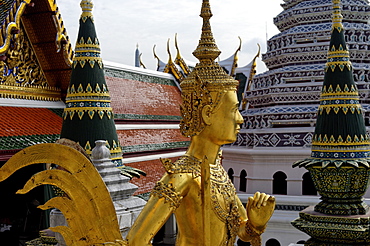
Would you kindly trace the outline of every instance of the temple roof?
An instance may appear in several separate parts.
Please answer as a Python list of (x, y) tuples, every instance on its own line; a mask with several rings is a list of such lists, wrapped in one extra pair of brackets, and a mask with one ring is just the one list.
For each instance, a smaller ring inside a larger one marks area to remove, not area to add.
[[(1, 23), (0, 46), (0, 56), (2, 61), (2, 67), (11, 72), (12, 76), (8, 76), (7, 80), (2, 80), (6, 75), (0, 74), (1, 79), (0, 86), (2, 90), (1, 97), (14, 98), (23, 98), (41, 100), (61, 100), (64, 96), (68, 85), (71, 68), (70, 68), (73, 52), (58, 7), (55, 2), (46, 0), (40, 0), (36, 2), (24, 1), (17, 0), (15, 1), (4, 1), (0, 6), (0, 19)], [(14, 66), (21, 67), (24, 73), (31, 73), (26, 78), (17, 79), (18, 71), (12, 70)], [(15, 64), (16, 60), (24, 63)], [(24, 81), (31, 77), (34, 77), (29, 81)], [(12, 86), (17, 83), (17, 87)], [(22, 90), (18, 89), (22, 86)], [(38, 77), (35, 77), (36, 72)]]
[(160, 72), (118, 64), (113, 62), (105, 62), (106, 72), (105, 70), (107, 84), (109, 88), (111, 96), (111, 103), (115, 116), (115, 120), (136, 121), (172, 121), (177, 122), (181, 119), (179, 107), (181, 100), (180, 91), (176, 82), (173, 76)]
[[(33, 108), (23, 107), (8, 107), (2, 106), (0, 109), (0, 126), (1, 124), (0, 133), (0, 151), (17, 151), (26, 147), (39, 143), (54, 142), (58, 139), (62, 124), (62, 119), (61, 117), (62, 109)], [(0, 159), (1, 161), (1, 154)]]

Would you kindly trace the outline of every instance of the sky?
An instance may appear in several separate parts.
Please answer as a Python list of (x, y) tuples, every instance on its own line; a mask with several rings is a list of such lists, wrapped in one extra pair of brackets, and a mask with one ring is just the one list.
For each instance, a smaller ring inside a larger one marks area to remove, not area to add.
[[(178, 36), (178, 43), (182, 57), (186, 60), (197, 62), (197, 60), (192, 54), (198, 44), (201, 32), (202, 20), (199, 16), (201, 7), (201, 0), (95, 0), (93, 12), (96, 30), (101, 47), (101, 57), (105, 60), (134, 66), (136, 45), (138, 45), (143, 62), (148, 69), (156, 69), (156, 61), (153, 55), (153, 46), (156, 45), (156, 53), (162, 61), (167, 62), (168, 58), (167, 49), (167, 40), (170, 39), (170, 46), (172, 57), (176, 56), (174, 41), (175, 32)], [(261, 44), (261, 52), (266, 53), (266, 40), (280, 32), (273, 23), (273, 18), (283, 11), (281, 6), (282, 0), (210, 0), (213, 16), (211, 20), (212, 31), (218, 47), (222, 52), (220, 56), (221, 61), (232, 55), (239, 45), (238, 35), (243, 40), (242, 49), (239, 55), (239, 66), (247, 65), (253, 58), (258, 50), (257, 43)], [(79, 23), (79, 18), (81, 13), (80, 0), (56, 0), (73, 47), (75, 46)], [(258, 73), (267, 70), (260, 59), (257, 66)]]

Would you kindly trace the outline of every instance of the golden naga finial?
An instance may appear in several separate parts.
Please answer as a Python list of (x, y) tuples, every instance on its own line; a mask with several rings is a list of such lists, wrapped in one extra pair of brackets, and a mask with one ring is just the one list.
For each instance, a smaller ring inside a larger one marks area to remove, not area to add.
[(176, 59), (181, 59), (181, 56), (180, 51), (178, 46), (177, 37), (177, 33), (175, 33), (175, 47), (177, 52)]
[(184, 60), (181, 56), (179, 46), (178, 48), (177, 36), (177, 32), (175, 35), (175, 47), (177, 51), (177, 53), (175, 61), (174, 60), (175, 64), (176, 64), (180, 66), (186, 76), (191, 72), (188, 66)]
[(139, 54), (139, 58), (140, 66), (142, 66), (145, 70), (146, 68), (146, 67), (142, 61), (141, 56), (142, 58), (142, 53)]
[(170, 38), (168, 38), (167, 45), (167, 51), (169, 58), (168, 57), (168, 61), (169, 65), (171, 63), (173, 63), (172, 58), (172, 56), (170, 50)]
[[(221, 53), (216, 44), (212, 34), (209, 20), (212, 15), (208, 0), (203, 0), (201, 14), (200, 16), (203, 18), (202, 34), (197, 48), (193, 53), (194, 56), (198, 58), (200, 62), (195, 67), (191, 73), (181, 82), (182, 96), (183, 102), (181, 106), (182, 119), (180, 126), (181, 131), (184, 136), (189, 137), (196, 135), (201, 132), (205, 125), (202, 119), (201, 114), (202, 110), (205, 105), (212, 105), (212, 110), (216, 109), (223, 94), (227, 91), (235, 91), (239, 83), (238, 81), (229, 76), (215, 60), (219, 55)], [(210, 92), (218, 92), (212, 97)]]
[(241, 50), (242, 44), (242, 40), (239, 35), (238, 37), (239, 41), (239, 46), (235, 52), (234, 55), (234, 59), (233, 64), (231, 68), (231, 70), (229, 74), (234, 77), (235, 75), (235, 71), (237, 67), (238, 57), (238, 52), (242, 51)]

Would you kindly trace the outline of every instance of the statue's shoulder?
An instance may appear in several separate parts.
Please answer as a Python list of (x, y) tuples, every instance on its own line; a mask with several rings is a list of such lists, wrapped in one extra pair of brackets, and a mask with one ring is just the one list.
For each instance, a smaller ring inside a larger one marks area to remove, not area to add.
[(174, 162), (173, 163), (171, 159), (160, 159), (165, 169), (168, 174), (187, 173), (192, 173), (194, 178), (200, 176), (201, 172), (201, 161), (195, 158), (196, 157), (188, 156), (184, 155)]

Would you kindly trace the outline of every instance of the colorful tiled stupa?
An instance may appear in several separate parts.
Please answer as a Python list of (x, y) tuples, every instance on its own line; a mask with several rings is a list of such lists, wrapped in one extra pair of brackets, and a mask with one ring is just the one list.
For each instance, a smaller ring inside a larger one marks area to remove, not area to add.
[(315, 206), (307, 208), (300, 213), (300, 218), (292, 222), (294, 226), (312, 237), (305, 245), (331, 245), (339, 245), (344, 244), (349, 245), (368, 245), (370, 215), (368, 205), (363, 202), (363, 197), (369, 185), (370, 167), (370, 145), (369, 138), (366, 132), (362, 107), (359, 102), (358, 90), (353, 78), (353, 70), (345, 40), (340, 7), (340, 0), (333, 0), (333, 17), (332, 32), (325, 70), (325, 75), (321, 95), (315, 131), (312, 142), (312, 153), (310, 158), (296, 162), (293, 166), (303, 167), (309, 170), (316, 188), (321, 196), (321, 202)]
[[(330, 40), (331, 20), (331, 0), (284, 0), (282, 12), (274, 18), (274, 22), (280, 33), (269, 39), (267, 43), (267, 52), (262, 55), (264, 62), (269, 70), (254, 77), (251, 91), (247, 92), (246, 96), (251, 107), (246, 111), (242, 113), (245, 119), (245, 124), (243, 128), (248, 130), (234, 145), (251, 148), (266, 147), (304, 147), (310, 145), (317, 112), (317, 105), (324, 76), (324, 69), (327, 49)], [(368, 24), (370, 8), (367, 1), (361, 0), (356, 1), (350, 0), (342, 0), (343, 25), (346, 30), (344, 37), (351, 52), (350, 56), (353, 66), (354, 80), (358, 86), (360, 98), (364, 104), (366, 124), (369, 120), (367, 92), (369, 88), (368, 82), (370, 81), (369, 48), (370, 25)], [(285, 131), (282, 128), (294, 128)], [(264, 129), (263, 133), (258, 129)]]
[[(267, 40), (267, 51), (262, 55), (262, 59), (269, 70), (255, 76), (251, 84), (250, 90), (245, 93), (246, 98), (249, 107), (241, 112), (245, 120), (236, 142), (229, 146), (223, 147), (223, 164), (225, 168), (234, 179), (234, 184), (240, 195), (245, 197), (257, 190), (276, 195), (277, 199), (276, 211), (269, 223), (271, 230), (267, 229), (265, 236), (267, 240), (277, 240), (282, 246), (307, 240), (309, 236), (298, 230), (288, 223), (298, 217), (298, 213), (306, 207), (320, 202), (310, 174), (305, 168), (292, 168), (292, 163), (310, 157), (312, 140), (314, 134), (320, 96), (324, 78), (327, 55), (331, 37), (332, 17), (332, 0), (283, 0), (281, 5), (282, 10), (274, 19), (274, 23), (280, 32)], [(369, 128), (369, 93), (370, 51), (370, 27), (368, 23), (370, 10), (369, 2), (364, 0), (341, 0), (343, 18), (342, 22), (345, 30), (344, 37), (350, 52), (349, 56), (352, 63), (354, 82), (357, 86), (367, 129)], [(365, 193), (365, 198), (370, 198), (369, 190)]]
[(96, 140), (106, 140), (110, 150), (112, 161), (118, 166), (122, 165), (122, 152), (116, 131), (113, 112), (110, 103), (110, 95), (105, 81), (103, 63), (100, 54), (100, 45), (96, 34), (92, 12), (93, 4), (91, 0), (81, 1), (82, 13), (80, 19), (80, 26), (75, 49), (75, 56), (73, 60), (71, 77), (69, 86), (67, 91), (66, 104), (63, 115), (63, 125), (61, 133), (61, 138), (67, 138), (79, 143), (85, 150), (90, 155)]

